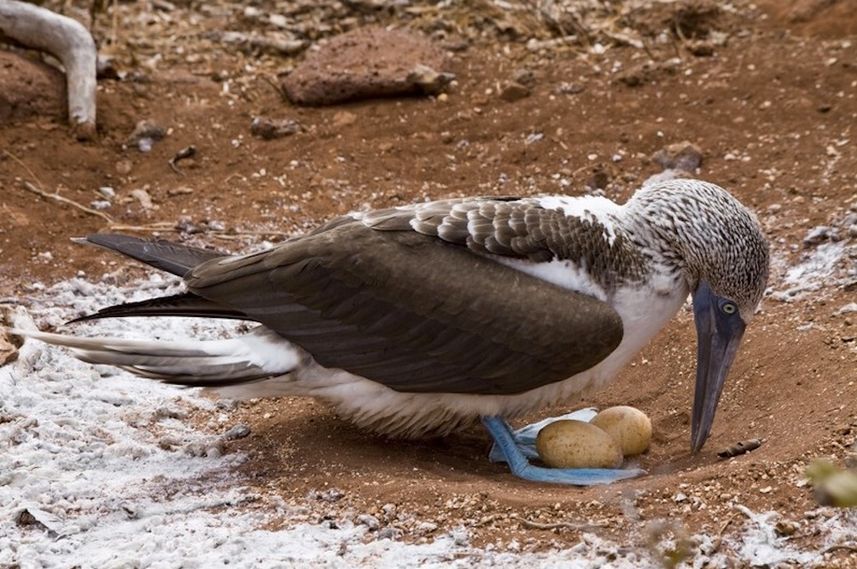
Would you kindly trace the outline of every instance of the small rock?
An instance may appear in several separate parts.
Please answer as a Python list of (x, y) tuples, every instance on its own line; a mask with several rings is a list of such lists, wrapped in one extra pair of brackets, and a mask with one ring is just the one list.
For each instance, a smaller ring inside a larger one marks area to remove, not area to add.
[(309, 53), (303, 62), (282, 80), (282, 88), (291, 102), (303, 105), (329, 105), (351, 100), (407, 95), (438, 94), (454, 79), (452, 75), (443, 71), (446, 65), (446, 53), (425, 37), (414, 32), (370, 26), (353, 30), (335, 37), (316, 51)]
[(533, 87), (536, 82), (536, 77), (533, 71), (525, 68), (521, 68), (514, 72), (511, 79), (512, 81), (528, 87)]
[(150, 196), (146, 190), (140, 188), (131, 191), (130, 195), (134, 198), (140, 203), (144, 210), (151, 210), (154, 206)]
[(120, 76), (115, 67), (115, 60), (110, 56), (99, 53), (97, 56), (96, 65), (96, 78), (100, 80), (106, 79), (107, 80), (119, 80)]
[(425, 94), (432, 95), (436, 95), (442, 93), (446, 88), (455, 78), (454, 74), (443, 72), (439, 72), (432, 68), (421, 64), (419, 64), (408, 74), (407, 81), (419, 87)]
[(832, 110), (832, 105), (825, 103), (819, 105), (816, 110), (820, 113), (823, 114), (827, 113)]
[(677, 58), (673, 58), (664, 62), (654, 63), (644, 63), (620, 72), (616, 76), (616, 81), (620, 82), (629, 87), (638, 87), (650, 82), (656, 81), (659, 75), (676, 73), (681, 64), (681, 60)]
[(400, 529), (392, 527), (385, 527), (378, 532), (378, 539), (381, 540), (385, 539), (392, 540), (396, 540), (401, 539), (404, 533)]
[(357, 120), (357, 116), (355, 114), (348, 111), (340, 111), (334, 114), (332, 122), (333, 126), (339, 128), (347, 126), (354, 124)]
[(852, 302), (841, 307), (836, 313), (838, 315), (842, 315), (854, 313), (857, 313), (857, 303)]
[(54, 517), (46, 513), (35, 508), (22, 509), (15, 515), (14, 520), (19, 527), (27, 527), (42, 530), (49, 530), (49, 525), (45, 523), (46, 519)]
[(190, 217), (184, 216), (179, 218), (174, 227), (179, 233), (191, 235), (196, 234), (203, 233), (204, 229), (199, 225), (195, 224)]
[(374, 516), (367, 514), (361, 514), (356, 517), (356, 521), (359, 525), (363, 525), (367, 527), (370, 531), (374, 531), (380, 529), (380, 523), (378, 519)]
[(130, 173), (132, 169), (133, 165), (130, 160), (121, 160), (117, 162), (115, 167), (117, 172), (121, 175), (126, 175)]
[(827, 241), (839, 241), (839, 234), (832, 228), (828, 226), (817, 226), (809, 230), (809, 231), (803, 240), (804, 247), (807, 248), (821, 243)]
[(679, 492), (673, 496), (673, 501), (677, 503), (679, 503), (683, 502), (687, 500), (687, 497), (685, 493)]
[(774, 529), (777, 535), (781, 537), (788, 537), (794, 535), (799, 527), (797, 523), (791, 521), (785, 520), (781, 520), (776, 523)]
[(113, 199), (116, 195), (115, 190), (111, 187), (106, 186), (98, 188), (98, 192), (105, 198), (109, 200)]
[(693, 55), (699, 57), (708, 57), (714, 55), (715, 47), (712, 43), (706, 40), (690, 40), (685, 45), (686, 49)]
[(158, 447), (166, 451), (172, 451), (180, 445), (181, 441), (173, 437), (166, 436), (158, 440)]
[(281, 32), (253, 33), (246, 33), (235, 31), (218, 31), (209, 33), (209, 37), (228, 45), (234, 45), (247, 54), (266, 53), (283, 56), (293, 56), (305, 50), (310, 43), (306, 40), (297, 38), (291, 34)]
[(175, 407), (169, 406), (160, 406), (155, 410), (154, 415), (154, 419), (177, 419), (181, 420), (187, 417), (187, 413), (183, 410)]
[[(0, 367), (17, 359), (19, 346), (21, 345), (20, 338), (13, 337), (4, 327), (0, 331)], [(13, 324), (10, 320), (12, 312), (13, 311), (0, 307), (0, 324), (7, 325)]]
[(166, 135), (166, 129), (150, 120), (142, 120), (137, 123), (134, 130), (125, 142), (129, 145), (136, 145), (141, 152), (149, 152), (155, 142), (163, 139)]
[(250, 427), (245, 424), (237, 424), (226, 431), (223, 436), (225, 440), (231, 441), (241, 439), (246, 437), (250, 435), (251, 431)]
[(221, 232), (226, 230), (226, 226), (224, 222), (219, 220), (210, 220), (206, 222), (206, 226), (209, 231)]
[(332, 503), (341, 500), (345, 496), (344, 492), (336, 488), (332, 488), (327, 490), (321, 491), (316, 491), (313, 493), (313, 497), (318, 500)]
[(530, 94), (530, 89), (526, 86), (514, 81), (508, 81), (503, 85), (499, 94), (500, 98), (508, 102), (513, 102), (528, 97)]
[(218, 458), (224, 454), (226, 449), (222, 440), (218, 439), (211, 439), (196, 441), (186, 444), (183, 449), (186, 454), (193, 457)]
[(580, 93), (585, 90), (585, 86), (581, 83), (567, 82), (562, 82), (555, 88), (555, 93), (559, 95), (571, 95)]
[(173, 188), (167, 189), (167, 195), (171, 197), (182, 195), (186, 195), (191, 194), (195, 191), (190, 187), (182, 186), (184, 187)]
[(434, 523), (430, 522), (420, 522), (415, 529), (415, 534), (422, 535), (432, 533), (438, 529), (438, 525)]
[(111, 201), (103, 200), (95, 200), (90, 203), (90, 207), (95, 210), (102, 210), (109, 209), (112, 205)]
[(288, 136), (301, 132), (302, 128), (300, 124), (296, 121), (291, 119), (273, 119), (266, 117), (256, 117), (252, 120), (250, 128), (251, 134), (260, 138), (267, 140), (271, 140)]
[(701, 166), (703, 159), (702, 151), (699, 147), (692, 143), (687, 141), (671, 144), (653, 154), (652, 160), (658, 164), (665, 170), (683, 170), (686, 172), (693, 173)]

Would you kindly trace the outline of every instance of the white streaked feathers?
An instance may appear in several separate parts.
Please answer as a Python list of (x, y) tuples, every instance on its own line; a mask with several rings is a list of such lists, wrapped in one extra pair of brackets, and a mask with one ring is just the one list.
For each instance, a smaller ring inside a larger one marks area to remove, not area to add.
[(536, 198), (537, 204), (546, 209), (560, 209), (568, 216), (572, 216), (596, 222), (602, 225), (607, 233), (606, 238), (612, 246), (616, 238), (615, 226), (616, 222), (616, 217), (622, 215), (623, 207), (606, 198), (598, 196), (583, 196), (579, 197), (561, 196), (543, 196)]

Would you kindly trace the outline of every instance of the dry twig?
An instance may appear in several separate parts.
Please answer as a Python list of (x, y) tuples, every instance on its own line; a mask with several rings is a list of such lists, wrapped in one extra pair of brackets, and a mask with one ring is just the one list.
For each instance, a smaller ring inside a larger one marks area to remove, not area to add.
[(61, 62), (66, 70), (69, 119), (77, 137), (82, 140), (89, 140), (95, 135), (96, 123), (96, 68), (97, 50), (93, 39), (88, 30), (77, 21), (32, 4), (16, 0), (4, 0), (0, 5), (0, 36), (5, 36), (28, 47), (54, 54)]
[(7, 150), (3, 150), (4, 154), (12, 159), (22, 167), (29, 175), (34, 180), (35, 184), (27, 181), (23, 181), (23, 186), (25, 190), (51, 200), (69, 205), (91, 215), (100, 217), (109, 223), (113, 223), (113, 219), (107, 214), (87, 207), (57, 193), (50, 193), (42, 189), (43, 185), (37, 176), (29, 166), (19, 158)]
[(109, 223), (113, 223), (113, 219), (106, 213), (92, 209), (70, 199), (60, 195), (57, 193), (50, 193), (38, 188), (30, 182), (24, 181), (23, 184), (24, 189), (47, 199), (66, 204), (71, 206), (90, 215), (100, 217)]
[(525, 527), (530, 529), (551, 530), (561, 528), (582, 531), (590, 531), (607, 527), (603, 524), (580, 523), (566, 522), (543, 523), (524, 519), (520, 523)]

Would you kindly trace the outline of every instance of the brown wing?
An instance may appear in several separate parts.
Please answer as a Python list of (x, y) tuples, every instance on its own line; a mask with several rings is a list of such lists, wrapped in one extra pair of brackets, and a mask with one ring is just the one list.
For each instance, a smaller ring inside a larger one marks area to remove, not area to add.
[(323, 231), (284, 243), (269, 252), (209, 261), (195, 268), (186, 278), (189, 289), (195, 294), (248, 315), (308, 351), (322, 366), (342, 369), (404, 392), (444, 392), (482, 394), (515, 394), (558, 381), (594, 366), (616, 348), (622, 337), (621, 319), (610, 306), (594, 298), (565, 290), (433, 237), (405, 231), (375, 231), (358, 222), (340, 222)]

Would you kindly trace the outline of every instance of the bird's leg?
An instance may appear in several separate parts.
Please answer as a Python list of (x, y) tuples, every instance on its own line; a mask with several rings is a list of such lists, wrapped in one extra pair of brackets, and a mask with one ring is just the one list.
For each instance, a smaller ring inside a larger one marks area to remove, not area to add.
[(514, 475), (530, 481), (585, 486), (610, 483), (620, 480), (635, 477), (644, 472), (638, 469), (560, 469), (539, 467), (531, 464), (516, 442), (512, 431), (503, 418), (496, 416), (482, 417), (483, 424), (494, 440), (497, 447)]

